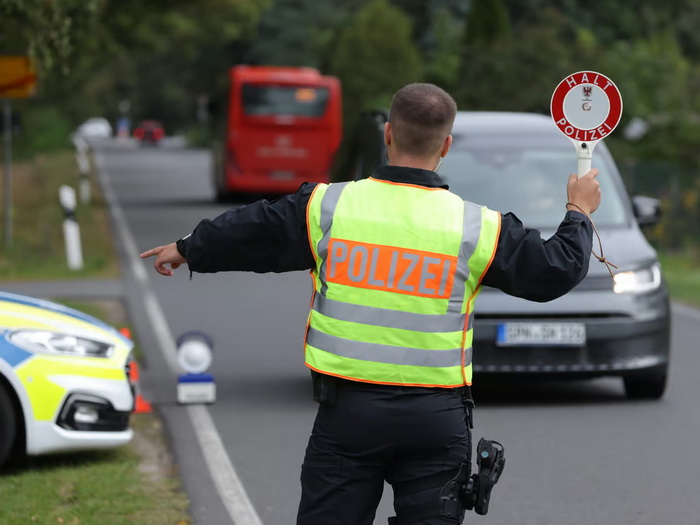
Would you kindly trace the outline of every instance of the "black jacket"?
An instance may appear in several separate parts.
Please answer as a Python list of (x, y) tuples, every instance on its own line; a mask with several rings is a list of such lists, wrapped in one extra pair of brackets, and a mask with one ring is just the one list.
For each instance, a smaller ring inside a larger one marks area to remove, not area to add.
[[(306, 225), (306, 208), (315, 184), (305, 182), (296, 193), (271, 201), (262, 200), (246, 206), (229, 210), (212, 220), (202, 219), (190, 237), (178, 243), (179, 252), (186, 258), (190, 271), (204, 273), (226, 271), (280, 272), (311, 269), (314, 265)], [(497, 250), (493, 261), (483, 279), (482, 284), (500, 289), (508, 294), (534, 301), (548, 301), (563, 295), (577, 285), (587, 273), (592, 244), (592, 228), (588, 219), (580, 212), (568, 211), (556, 232), (549, 240), (542, 240), (538, 230), (525, 228), (517, 217), (510, 213), (503, 215)], [(393, 166), (383, 166), (373, 174), (374, 178), (396, 182), (449, 189), (441, 177), (433, 171)]]

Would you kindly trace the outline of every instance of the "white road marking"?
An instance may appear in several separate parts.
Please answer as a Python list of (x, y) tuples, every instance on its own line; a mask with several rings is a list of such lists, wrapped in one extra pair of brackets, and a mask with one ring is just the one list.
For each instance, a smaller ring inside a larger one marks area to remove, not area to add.
[[(235, 525), (263, 525), (254, 508), (230, 460), (207, 407), (202, 405), (191, 405), (186, 409), (193, 426), (210, 474), (220, 497), (228, 513)], [(177, 363), (175, 341), (158, 300), (149, 283), (149, 278), (143, 263), (138, 257), (139, 252), (120, 205), (112, 189), (107, 173), (105, 161), (101, 152), (95, 152), (96, 171), (118, 235), (128, 255), (129, 266), (141, 288), (147, 315), (159, 342), (159, 347), (171, 373), (175, 375), (179, 373), (179, 367)]]
[[(188, 411), (194, 427), (209, 470), (217, 490), (229, 513), (236, 525), (263, 525), (252, 505), (246, 492), (229, 459), (224, 446), (209, 413), (205, 405), (189, 405)], [(222, 468), (222, 464), (228, 466)]]

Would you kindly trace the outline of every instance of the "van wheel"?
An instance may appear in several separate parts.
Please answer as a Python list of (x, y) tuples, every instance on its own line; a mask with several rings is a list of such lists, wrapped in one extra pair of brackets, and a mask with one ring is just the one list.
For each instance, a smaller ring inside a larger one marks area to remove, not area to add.
[(623, 377), (625, 391), (628, 398), (633, 399), (658, 399), (662, 397), (665, 391), (667, 385), (668, 371), (668, 366), (665, 365), (652, 370), (629, 375)]
[(0, 467), (6, 463), (15, 443), (17, 435), (17, 419), (14, 406), (10, 397), (4, 386), (0, 383)]

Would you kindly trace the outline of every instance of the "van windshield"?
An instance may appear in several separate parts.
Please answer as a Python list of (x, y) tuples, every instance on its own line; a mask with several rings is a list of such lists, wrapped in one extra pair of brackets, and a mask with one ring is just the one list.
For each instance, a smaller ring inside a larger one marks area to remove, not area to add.
[[(576, 153), (570, 144), (565, 144), (566, 148), (547, 146), (508, 147), (494, 142), (488, 144), (482, 139), (468, 147), (455, 135), (453, 145), (438, 172), (450, 186), (450, 190), (464, 199), (503, 213), (512, 212), (528, 227), (547, 229), (555, 229), (563, 218), (565, 211), (567, 177), (577, 169)], [(616, 174), (604, 156), (593, 154), (593, 167), (601, 170), (598, 179), (601, 187), (602, 201), (593, 218), (597, 226), (625, 225), (626, 221), (625, 209), (612, 178)]]
[(245, 84), (242, 91), (244, 111), (246, 115), (257, 116), (280, 116), (322, 117), (325, 112), (329, 97), (329, 88), (319, 87), (295, 86), (273, 86), (267, 85)]

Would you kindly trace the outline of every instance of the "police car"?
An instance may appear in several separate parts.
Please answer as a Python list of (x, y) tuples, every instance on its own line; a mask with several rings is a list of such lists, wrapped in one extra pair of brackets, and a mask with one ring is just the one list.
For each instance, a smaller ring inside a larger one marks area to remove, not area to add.
[(0, 466), (7, 462), (28, 455), (114, 447), (127, 443), (133, 435), (129, 425), (129, 416), (134, 404), (134, 396), (127, 369), (133, 344), (112, 327), (82, 312), (50, 302), (0, 291)]

